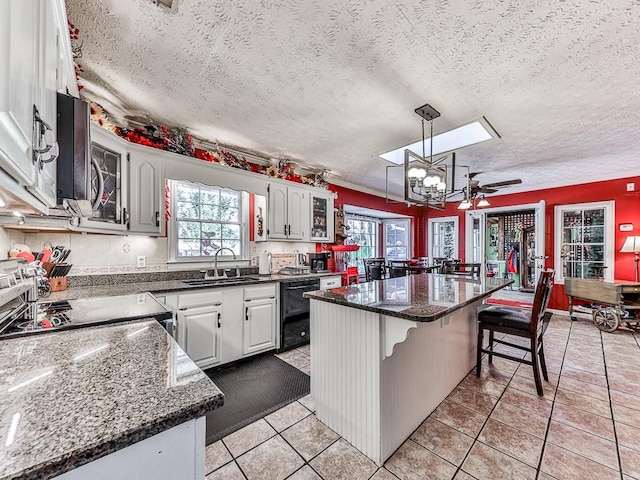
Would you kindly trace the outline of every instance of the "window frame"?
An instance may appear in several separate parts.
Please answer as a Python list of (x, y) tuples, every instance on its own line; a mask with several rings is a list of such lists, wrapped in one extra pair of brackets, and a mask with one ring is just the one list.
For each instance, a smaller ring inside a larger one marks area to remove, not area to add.
[[(382, 255), (385, 259), (398, 260), (408, 260), (412, 258), (413, 249), (412, 248), (411, 219), (405, 218), (383, 218), (382, 221), (382, 230), (381, 234), (383, 238), (383, 242), (380, 242), (382, 249)], [(402, 247), (406, 249), (406, 253), (405, 258), (391, 258), (387, 256), (387, 249), (397, 247), (397, 245), (387, 245), (387, 225), (392, 223), (404, 223), (406, 226), (406, 244)]]
[(221, 252), (218, 258), (218, 263), (248, 261), (249, 243), (249, 230), (248, 226), (249, 210), (249, 193), (218, 185), (208, 185), (201, 182), (196, 182), (188, 180), (168, 180), (169, 190), (169, 202), (171, 214), (167, 223), (167, 239), (168, 263), (190, 264), (204, 264), (208, 265), (214, 262), (214, 255), (188, 256), (178, 256), (177, 197), (177, 188), (178, 184), (191, 184), (203, 188), (215, 188), (224, 191), (236, 192), (240, 195), (240, 206), (239, 211), (240, 219), (239, 223), (240, 229), (240, 254), (235, 258), (226, 251)]
[(603, 222), (604, 228), (604, 264), (608, 267), (604, 271), (604, 279), (612, 282), (616, 275), (614, 271), (615, 265), (615, 200), (608, 201), (574, 204), (556, 205), (554, 209), (554, 255), (555, 283), (564, 285), (564, 268), (562, 255), (563, 235), (563, 224), (564, 212), (571, 211), (579, 211), (600, 209), (604, 209), (604, 218)]
[[(365, 274), (364, 261), (365, 258), (379, 258), (380, 243), (379, 238), (380, 234), (379, 229), (380, 223), (380, 219), (372, 217), (368, 217), (359, 215), (345, 213), (344, 220), (345, 225), (349, 225), (350, 221), (372, 222), (374, 226), (372, 235), (373, 241), (372, 256), (361, 257), (362, 249), (359, 249), (354, 255), (359, 274)], [(351, 229), (346, 232), (350, 233)]]

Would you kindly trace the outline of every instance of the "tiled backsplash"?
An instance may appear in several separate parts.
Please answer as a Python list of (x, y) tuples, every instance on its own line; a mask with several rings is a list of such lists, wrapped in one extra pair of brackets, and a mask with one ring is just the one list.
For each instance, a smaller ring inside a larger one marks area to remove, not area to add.
[[(119, 235), (47, 233), (27, 233), (8, 229), (0, 228), (0, 258), (7, 258), (9, 250), (16, 244), (25, 244), (33, 251), (40, 251), (45, 248), (45, 244), (61, 245), (72, 250), (67, 262), (73, 266), (69, 276), (86, 275), (97, 275), (127, 273), (148, 273), (188, 269), (189, 265), (167, 264), (167, 239), (133, 235), (129, 236)], [(296, 253), (307, 253), (315, 251), (315, 243), (269, 242), (249, 243), (249, 254), (257, 267), (257, 258), (261, 252), (268, 251), (278, 259), (278, 265), (286, 266), (295, 264)], [(145, 256), (147, 267), (141, 268), (136, 266), (138, 256)], [(207, 264), (199, 264), (192, 268), (206, 268)], [(249, 262), (237, 262), (244, 266), (248, 266)], [(213, 266), (213, 260), (208, 265)]]

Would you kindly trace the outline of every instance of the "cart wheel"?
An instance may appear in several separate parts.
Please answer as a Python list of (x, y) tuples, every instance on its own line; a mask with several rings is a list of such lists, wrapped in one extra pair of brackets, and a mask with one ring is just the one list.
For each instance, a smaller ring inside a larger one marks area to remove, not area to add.
[(614, 331), (618, 328), (620, 320), (618, 314), (614, 311), (610, 309), (597, 309), (593, 314), (593, 321), (596, 327), (602, 331), (609, 333)]

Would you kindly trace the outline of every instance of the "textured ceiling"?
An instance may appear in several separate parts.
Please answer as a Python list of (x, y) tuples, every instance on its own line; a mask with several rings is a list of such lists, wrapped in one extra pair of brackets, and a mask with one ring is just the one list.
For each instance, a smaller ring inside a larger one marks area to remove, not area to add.
[[(640, 25), (638, 0), (560, 1), (445, 0), (433, 1), (397, 0), (177, 0), (176, 11), (167, 11), (148, 0), (67, 0), (68, 17), (82, 32), (85, 96), (103, 105), (116, 118), (146, 116), (186, 128), (198, 137), (297, 161), (307, 166), (329, 169), (331, 182), (339, 180), (384, 192), (386, 163), (376, 155), (421, 138), (420, 118), (412, 110), (427, 102), (443, 114), (433, 122), (436, 134), (485, 115), (502, 138), (458, 151), (458, 163), (484, 173), (475, 178), (484, 184), (521, 177), (522, 184), (501, 190), (501, 194), (640, 174)], [(401, 185), (397, 183), (390, 190), (401, 195)]]

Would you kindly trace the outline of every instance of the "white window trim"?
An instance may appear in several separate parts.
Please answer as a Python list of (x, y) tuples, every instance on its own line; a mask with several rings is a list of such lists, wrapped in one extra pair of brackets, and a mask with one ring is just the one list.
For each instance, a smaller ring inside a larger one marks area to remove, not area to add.
[(434, 223), (448, 222), (450, 221), (454, 222), (455, 235), (454, 254), (455, 259), (459, 258), (459, 216), (449, 216), (447, 217), (442, 217), (428, 218), (427, 246), (427, 250), (430, 264), (431, 263), (432, 265), (434, 257), (432, 247), (433, 249), (433, 227)]
[[(169, 180), (170, 196), (170, 215), (168, 223), (167, 234), (167, 242), (168, 264), (189, 264), (189, 267), (210, 267), (214, 265), (214, 257), (205, 257), (179, 258), (177, 254), (178, 245), (177, 238), (177, 233), (176, 214), (177, 208), (175, 191), (177, 182), (190, 183), (206, 187), (215, 187), (230, 190), (234, 190), (217, 185), (212, 186), (198, 182), (193, 182), (186, 180)], [(249, 261), (248, 257), (249, 233), (248, 223), (249, 213), (249, 194), (245, 191), (240, 191), (241, 197), (241, 256), (235, 259), (230, 255), (219, 255), (217, 264), (222, 265), (226, 263), (237, 264), (241, 266), (246, 266)]]
[(565, 211), (603, 208), (605, 212), (604, 227), (605, 236), (604, 241), (605, 245), (604, 247), (605, 255), (604, 262), (607, 267), (604, 271), (604, 279), (611, 282), (615, 277), (614, 266), (615, 268), (615, 253), (614, 249), (615, 239), (615, 201), (605, 201), (603, 202), (598, 202), (564, 205), (557, 205), (554, 209), (555, 225), (554, 246), (554, 268), (556, 272), (555, 279), (555, 283), (564, 285), (563, 267), (561, 255), (562, 236), (563, 228), (563, 212)]

